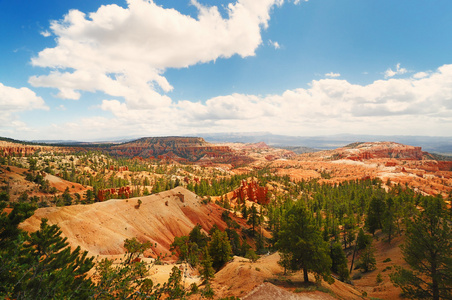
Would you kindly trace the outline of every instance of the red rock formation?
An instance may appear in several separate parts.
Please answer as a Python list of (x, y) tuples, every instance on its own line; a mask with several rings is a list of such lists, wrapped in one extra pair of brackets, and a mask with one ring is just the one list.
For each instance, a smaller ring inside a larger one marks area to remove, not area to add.
[(121, 172), (130, 170), (129, 169), (128, 166), (118, 166), (120, 167), (114, 166), (110, 166), (109, 170)]
[(174, 161), (183, 163), (190, 162), (196, 162), (203, 165), (209, 165), (213, 163), (224, 163), (235, 165), (234, 166), (254, 161), (250, 157), (241, 155), (227, 146), (219, 146), (208, 143), (203, 138), (187, 137), (156, 137), (152, 138), (144, 138), (136, 141), (113, 146), (103, 150), (114, 156), (139, 157), (147, 159), (157, 159), (167, 161)]
[(344, 158), (352, 160), (359, 161), (370, 159), (378, 159), (391, 158), (409, 160), (421, 160), (425, 154), (422, 151), (421, 147), (417, 147), (411, 146), (390, 142), (376, 142), (374, 143), (367, 143), (355, 144), (341, 148), (336, 149), (339, 158)]
[(241, 185), (239, 188), (233, 191), (233, 199), (247, 200), (261, 204), (268, 204), (270, 200), (268, 196), (268, 188), (259, 186), (256, 181), (247, 182), (246, 180), (242, 180)]
[(132, 193), (131, 187), (127, 186), (125, 187), (115, 188), (99, 190), (97, 196), (99, 201), (104, 201), (108, 199), (115, 198), (124, 198), (128, 199)]

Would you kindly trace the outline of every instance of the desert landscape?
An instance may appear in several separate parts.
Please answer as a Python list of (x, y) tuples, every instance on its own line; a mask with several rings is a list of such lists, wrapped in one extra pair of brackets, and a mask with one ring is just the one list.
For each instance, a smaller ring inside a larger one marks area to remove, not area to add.
[[(72, 146), (36, 145), (7, 141), (0, 142), (0, 176), (3, 210), (2, 218), (7, 218), (19, 204), (34, 206), (32, 215), (21, 221), (19, 228), (29, 233), (38, 231), (44, 218), (48, 225), (57, 225), (70, 249), (79, 248), (100, 265), (103, 260), (124, 263), (122, 259), (130, 253), (125, 242), (133, 240), (147, 247), (136, 253), (135, 263), (143, 264), (147, 271), (144, 277), (163, 287), (174, 274), (174, 267), (181, 271), (180, 287), (184, 290), (182, 298), (251, 299), (402, 299), (403, 291), (394, 285), (391, 275), (397, 267), (409, 268), (401, 248), (405, 241), (406, 221), (418, 215), (424, 200), (444, 199), (444, 211), (451, 211), (452, 185), (452, 162), (447, 157), (424, 152), (421, 148), (390, 142), (374, 142), (356, 143), (332, 150), (297, 154), (289, 150), (271, 147), (263, 143), (249, 144), (233, 143), (211, 144), (200, 138), (165, 137), (161, 138), (147, 138), (121, 144)], [(286, 250), (278, 238), (288, 230), (291, 207), (298, 208), (298, 203), (310, 211), (309, 216), (328, 250), (338, 249), (342, 261), (322, 272), (311, 266), (307, 283), (303, 278), (303, 268), (286, 265), (281, 255)], [(214, 235), (224, 233), (227, 240), (227, 260), (215, 265), (212, 276), (206, 278), (203, 266), (207, 253), (214, 258), (214, 253), (201, 251), (200, 245), (190, 240), (196, 227), (205, 238), (204, 247), (213, 247)], [(370, 268), (361, 266), (367, 249), (372, 249)], [(86, 277), (99, 282), (99, 271), (92, 267)], [(361, 238), (368, 241), (364, 248), (359, 249), (359, 230), (366, 232)], [(382, 212), (374, 216), (379, 199)], [(171, 293), (162, 290), (162, 296), (172, 298)], [(382, 218), (374, 224), (370, 216)]]

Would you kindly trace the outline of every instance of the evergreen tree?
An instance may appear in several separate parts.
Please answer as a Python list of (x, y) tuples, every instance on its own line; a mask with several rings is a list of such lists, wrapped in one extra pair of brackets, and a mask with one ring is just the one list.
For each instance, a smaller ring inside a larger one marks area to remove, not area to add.
[(396, 227), (396, 215), (394, 201), (392, 197), (389, 197), (386, 201), (386, 208), (384, 213), (382, 217), (382, 231), (387, 234), (388, 238), (388, 242), (391, 243), (392, 238), (394, 234)]
[(72, 204), (72, 198), (69, 192), (69, 188), (67, 186), (66, 188), (62, 195), (63, 200), (64, 204), (64, 205), (68, 206)]
[(200, 264), (201, 266), (199, 271), (201, 279), (204, 281), (202, 282), (208, 284), (210, 280), (214, 278), (215, 275), (215, 271), (212, 266), (212, 259), (210, 255), (209, 254), (207, 247), (205, 247), (204, 250), (203, 259)]
[(254, 203), (250, 209), (249, 208), (247, 224), (252, 226), (252, 227), (253, 236), (255, 236), (256, 232), (255, 228), (260, 224), (260, 217), (257, 209)]
[(81, 252), (79, 246), (72, 252), (65, 238), (61, 238), (61, 231), (57, 225), (48, 225), (46, 219), (43, 219), (39, 230), (27, 236), (19, 252), (19, 256), (17, 262), (21, 268), (15, 270), (13, 278), (15, 282), (10, 291), (9, 297), (20, 299), (66, 299), (70, 298), (81, 299), (88, 299), (92, 293), (93, 283), (87, 276), (87, 272), (94, 266), (93, 258), (87, 258), (87, 252)]
[(337, 242), (335, 242), (331, 247), (330, 255), (332, 260), (332, 264), (331, 271), (339, 275), (341, 281), (345, 281), (349, 279), (349, 273), (347, 264), (347, 260), (343, 249), (342, 248), (341, 244)]
[(144, 250), (148, 248), (149, 243), (141, 243), (135, 238), (130, 239), (126, 239), (124, 244), (126, 251), (124, 258), (118, 261), (114, 261), (109, 259), (103, 259), (97, 263), (94, 277), (96, 284), (93, 294), (93, 299), (159, 299), (163, 291), (158, 284), (154, 286), (152, 280), (146, 278), (149, 274), (149, 270), (144, 262), (138, 261), (132, 258), (137, 258)]
[(300, 201), (285, 214), (284, 222), (282, 224), (279, 239), (276, 243), (276, 246), (284, 256), (286, 254), (291, 254), (290, 269), (295, 270), (303, 269), (304, 282), (309, 282), (308, 271), (314, 272), (316, 277), (321, 276), (328, 282), (334, 281), (330, 275), (330, 271), (332, 263), (329, 253), (328, 244), (324, 241), (318, 228), (314, 225), (315, 221), (313, 219), (304, 203)]
[(208, 252), (212, 259), (212, 264), (213, 268), (217, 270), (221, 268), (224, 264), (230, 260), (232, 252), (231, 246), (226, 232), (222, 232), (219, 230), (213, 231), (213, 233), (210, 241), (208, 245)]
[(3, 211), (7, 205), (5, 202), (0, 202), (0, 273), (0, 298), (6, 298), (6, 296), (11, 295), (14, 286), (20, 279), (21, 266), (18, 261), (23, 242), (26, 237), (26, 233), (19, 229), (18, 226), (24, 220), (33, 215), (34, 211), (36, 208), (27, 203), (16, 203), (9, 214)]
[(125, 263), (128, 264), (132, 263), (135, 260), (148, 249), (150, 248), (151, 244), (149, 241), (141, 243), (137, 238), (133, 237), (132, 239), (126, 239), (124, 242), (124, 247), (126, 250), (126, 255)]
[(396, 272), (392, 273), (390, 277), (395, 286), (400, 287), (405, 295), (411, 298), (452, 299), (452, 241), (451, 218), (446, 211), (444, 201), (439, 197), (428, 197), (423, 200), (421, 213), (412, 220), (407, 220), (406, 238), (402, 250), (404, 258), (411, 268), (411, 271), (398, 266)]
[(358, 234), (356, 242), (357, 249), (360, 250), (364, 249), (369, 245), (371, 244), (372, 240), (372, 236), (368, 235), (365, 234), (363, 229), (361, 227), (360, 230), (359, 229)]
[(196, 225), (195, 225), (189, 234), (189, 241), (197, 244), (199, 249), (204, 249), (205, 246), (207, 246), (208, 236), (200, 230), (202, 230), (202, 227), (198, 224)]
[(382, 224), (382, 220), (385, 209), (385, 203), (383, 200), (381, 195), (376, 195), (378, 196), (373, 196), (369, 204), (366, 221), (365, 224), (367, 230), (373, 235), (377, 229), (381, 229), (383, 227)]
[(375, 249), (371, 246), (373, 245), (368, 245), (362, 252), (360, 256), (359, 264), (358, 265), (363, 272), (367, 272), (376, 268)]
[(164, 283), (162, 290), (167, 296), (166, 300), (167, 299), (185, 299), (186, 292), (183, 284), (182, 283), (182, 271), (176, 266), (174, 266), (171, 271), (170, 277), (166, 283)]

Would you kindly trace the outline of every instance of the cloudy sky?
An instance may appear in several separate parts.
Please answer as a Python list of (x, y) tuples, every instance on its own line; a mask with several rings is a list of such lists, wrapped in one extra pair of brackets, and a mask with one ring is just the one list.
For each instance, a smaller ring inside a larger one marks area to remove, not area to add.
[(72, 139), (88, 141), (130, 136), (134, 137), (223, 132), (262, 132), (299, 136), (326, 135), (342, 133), (361, 134), (452, 136), (452, 0), (381, 0), (377, 1), (351, 0), (178, 0), (174, 1), (129, 0), (125, 1), (91, 0), (1, 0), (0, 8), (0, 136), (22, 139)]

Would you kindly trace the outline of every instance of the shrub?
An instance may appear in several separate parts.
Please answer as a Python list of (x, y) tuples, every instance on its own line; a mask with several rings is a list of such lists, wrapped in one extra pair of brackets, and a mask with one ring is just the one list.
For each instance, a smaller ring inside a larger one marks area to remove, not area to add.
[(376, 280), (377, 284), (379, 284), (383, 282), (383, 279), (381, 273), (377, 273), (379, 274), (377, 275)]

